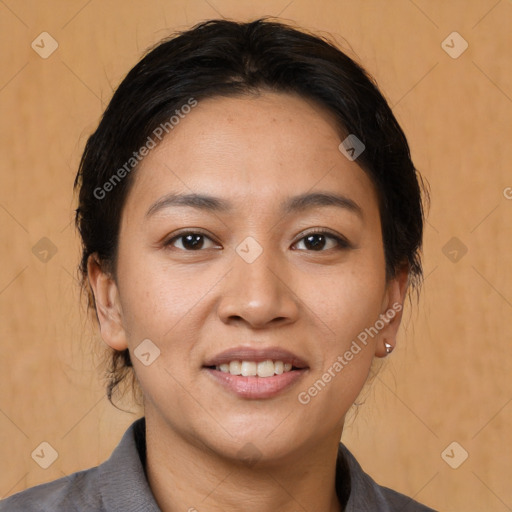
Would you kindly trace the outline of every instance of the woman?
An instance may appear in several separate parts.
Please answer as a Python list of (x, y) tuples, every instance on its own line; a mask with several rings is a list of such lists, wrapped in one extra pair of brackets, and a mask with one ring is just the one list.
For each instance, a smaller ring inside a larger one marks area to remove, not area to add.
[(97, 467), (24, 491), (1, 502), (0, 511), (79, 511), (350, 511), (433, 510), (374, 482), (340, 441), (346, 414), (364, 385), (375, 357), (383, 358), (393, 350), (407, 292), (420, 283), (423, 216), (421, 180), (412, 163), (406, 138), (380, 92), (362, 69), (332, 44), (302, 31), (263, 19), (248, 23), (212, 20), (160, 43), (132, 69), (116, 91), (95, 133), (88, 140), (75, 183), (80, 195), (76, 218), (83, 245), (81, 272), (103, 339), (112, 348), (112, 376), (108, 389), (109, 400), (118, 385), (131, 375), (142, 396), (145, 416), (132, 424), (109, 460)]

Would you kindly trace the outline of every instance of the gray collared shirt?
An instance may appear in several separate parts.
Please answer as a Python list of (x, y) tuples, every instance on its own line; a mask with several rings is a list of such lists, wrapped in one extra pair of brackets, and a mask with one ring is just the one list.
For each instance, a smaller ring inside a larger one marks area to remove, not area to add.
[[(0, 501), (0, 512), (161, 512), (150, 489), (145, 472), (145, 418), (140, 418), (129, 427), (108, 460), (96, 467), (75, 473), (51, 482), (33, 487)], [(364, 472), (354, 457), (341, 442), (339, 446), (336, 474), (336, 489), (341, 502), (345, 502), (348, 495), (345, 512), (435, 512), (434, 510), (390, 489), (380, 486), (368, 475)], [(197, 504), (196, 509), (201, 512), (201, 507)]]

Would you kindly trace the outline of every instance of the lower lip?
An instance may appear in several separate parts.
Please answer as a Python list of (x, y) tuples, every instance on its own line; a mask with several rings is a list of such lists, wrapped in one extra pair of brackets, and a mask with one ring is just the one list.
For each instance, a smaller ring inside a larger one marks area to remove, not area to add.
[(288, 388), (298, 381), (306, 371), (305, 369), (294, 370), (270, 377), (247, 376), (234, 375), (209, 368), (204, 368), (210, 375), (226, 389), (234, 393), (241, 398), (252, 399), (264, 399), (274, 397)]

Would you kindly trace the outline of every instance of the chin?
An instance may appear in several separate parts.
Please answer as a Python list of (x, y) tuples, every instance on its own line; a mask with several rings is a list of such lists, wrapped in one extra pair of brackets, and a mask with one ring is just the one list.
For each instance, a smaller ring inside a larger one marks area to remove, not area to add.
[[(304, 445), (307, 441), (303, 431), (297, 426), (283, 425), (270, 428), (261, 420), (251, 424), (243, 423), (235, 436), (232, 438), (227, 435), (220, 439), (211, 440), (207, 443), (220, 456), (234, 462), (238, 462), (244, 465), (251, 466), (265, 464), (275, 464), (288, 458), (292, 458), (299, 453), (303, 452)], [(301, 438), (290, 435), (290, 432), (301, 432)]]

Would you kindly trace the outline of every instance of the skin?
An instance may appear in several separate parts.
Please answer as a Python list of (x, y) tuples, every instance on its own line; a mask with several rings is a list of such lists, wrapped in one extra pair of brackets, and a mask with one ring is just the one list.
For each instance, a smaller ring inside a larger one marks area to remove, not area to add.
[[(299, 403), (297, 394), (308, 389), (348, 349), (355, 338), (395, 304), (403, 302), (407, 287), (407, 267), (400, 270), (393, 279), (386, 280), (384, 252), (377, 198), (372, 182), (356, 161), (350, 161), (337, 149), (342, 139), (333, 115), (318, 105), (291, 94), (264, 92), (256, 96), (203, 99), (141, 163), (123, 209), (115, 279), (103, 270), (94, 255), (89, 260), (89, 281), (95, 295), (102, 339), (115, 350), (130, 348), (134, 369), (143, 392), (147, 431), (147, 464), (149, 484), (162, 511), (233, 510), (259, 511), (341, 511), (334, 487), (335, 462), (345, 416), (366, 381), (373, 358), (386, 356), (384, 341), (394, 346), (401, 315), (401, 311), (306, 405)], [(280, 346), (305, 359), (309, 368), (298, 381), (275, 397), (257, 400), (241, 398), (219, 386), (203, 368), (204, 361), (226, 349), (239, 346), (255, 347)], [(319, 191), (345, 195), (360, 206), (362, 217), (345, 208), (319, 206), (283, 216), (278, 205), (290, 196)], [(163, 208), (147, 218), (146, 213), (155, 202), (170, 192), (208, 194), (232, 201), (232, 212), (204, 211), (185, 206)], [(316, 251), (305, 238), (313, 228), (322, 228), (347, 239), (351, 246), (338, 248), (334, 239), (326, 238)], [(142, 364), (132, 352), (146, 338), (160, 349), (160, 355), (149, 367)], [(234, 250), (247, 236), (254, 237), (264, 252), (250, 264)], [(172, 238), (185, 228), (205, 234), (202, 247), (193, 251), (183, 238)], [(242, 448), (250, 442), (258, 457), (257, 463), (244, 462)]]

